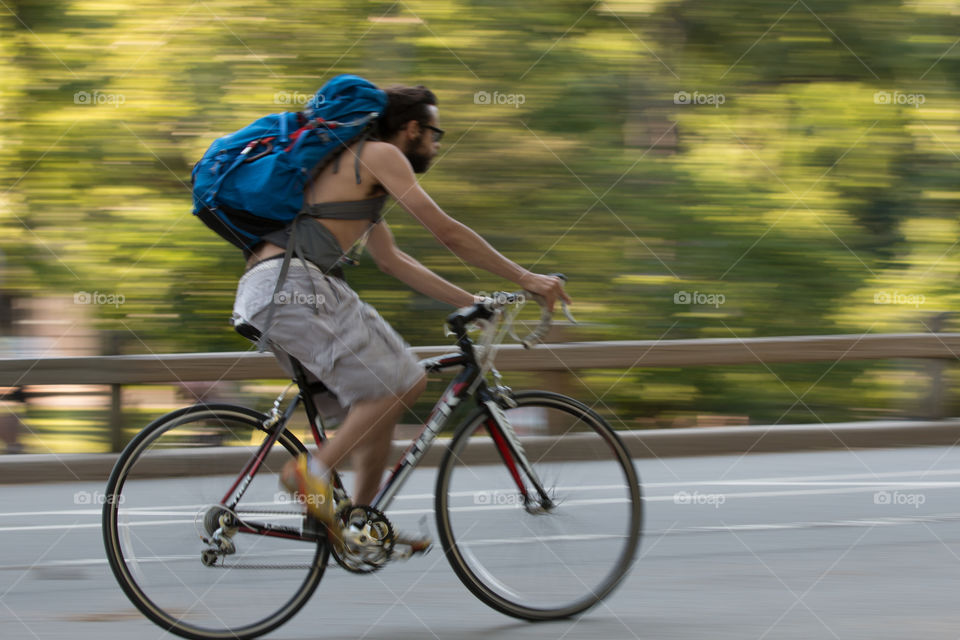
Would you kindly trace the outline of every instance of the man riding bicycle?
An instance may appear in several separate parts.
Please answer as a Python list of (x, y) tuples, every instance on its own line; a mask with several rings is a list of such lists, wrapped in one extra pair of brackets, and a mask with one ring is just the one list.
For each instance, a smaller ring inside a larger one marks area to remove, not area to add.
[[(550, 310), (558, 299), (571, 302), (559, 278), (533, 273), (504, 257), (475, 232), (442, 211), (418, 183), (414, 174), (425, 172), (438, 151), (443, 132), (439, 127), (436, 96), (424, 86), (386, 88), (388, 103), (377, 124), (375, 139), (356, 142), (320, 171), (305, 190), (305, 212), (286, 229), (265, 235), (265, 240), (248, 253), (247, 270), (238, 285), (234, 315), (264, 332), (283, 369), (290, 371), (287, 355), (297, 359), (336, 396), (337, 403), (350, 409), (336, 433), (314, 457), (302, 456), (284, 466), (280, 480), (287, 490), (306, 496), (308, 512), (326, 526), (334, 545), (343, 544), (330, 482), (330, 471), (351, 455), (356, 478), (353, 500), (357, 504), (370, 504), (375, 496), (385, 466), (396, 421), (426, 388), (426, 373), (409, 352), (409, 346), (369, 304), (364, 303), (344, 281), (339, 267), (348, 249), (366, 237), (366, 247), (380, 270), (424, 294), (459, 308), (476, 303), (478, 298), (439, 276), (398, 248), (381, 212), (387, 196), (392, 197), (442, 244), (465, 262), (513, 282), (529, 292), (542, 296)], [(289, 243), (294, 242), (306, 260), (292, 260), (278, 294), (273, 296)], [(429, 539), (400, 536), (398, 542), (420, 552), (429, 546)], [(349, 162), (349, 170), (340, 171), (341, 159)]]

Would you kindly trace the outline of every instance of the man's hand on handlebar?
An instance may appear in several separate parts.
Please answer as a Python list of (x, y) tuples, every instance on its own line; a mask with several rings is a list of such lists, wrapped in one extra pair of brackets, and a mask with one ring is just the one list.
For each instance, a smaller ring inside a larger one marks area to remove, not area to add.
[(530, 348), (543, 338), (550, 326), (552, 315), (558, 299), (562, 302), (563, 312), (571, 323), (577, 323), (569, 311), (568, 303), (573, 302), (562, 287), (567, 278), (561, 273), (547, 275), (531, 274), (525, 280), (525, 292), (496, 292), (490, 296), (474, 296), (474, 303), (459, 309), (447, 317), (447, 327), (460, 338), (465, 338), (469, 324), (478, 320), (487, 320), (498, 316), (506, 305), (523, 305), (528, 294), (541, 306), (540, 323), (526, 338), (520, 338), (513, 331), (514, 314), (508, 314), (506, 331), (526, 348)]
[(542, 298), (544, 306), (552, 313), (554, 310), (556, 301), (560, 299), (568, 304), (572, 304), (572, 300), (566, 292), (564, 288), (564, 280), (559, 277), (552, 275), (535, 274), (531, 273), (523, 278), (521, 285), (527, 291)]

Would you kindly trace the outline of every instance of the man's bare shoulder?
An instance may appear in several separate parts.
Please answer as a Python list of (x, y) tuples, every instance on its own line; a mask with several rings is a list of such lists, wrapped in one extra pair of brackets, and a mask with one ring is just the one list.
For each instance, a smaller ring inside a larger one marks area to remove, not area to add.
[(409, 162), (399, 148), (393, 144), (387, 142), (377, 141), (369, 141), (365, 144), (363, 153), (364, 161), (373, 168), (378, 168), (391, 167), (398, 163), (409, 165)]

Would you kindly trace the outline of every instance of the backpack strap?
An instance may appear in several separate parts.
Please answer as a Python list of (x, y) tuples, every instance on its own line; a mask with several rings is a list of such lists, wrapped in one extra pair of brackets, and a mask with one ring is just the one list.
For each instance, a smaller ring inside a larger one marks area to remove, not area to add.
[[(357, 150), (355, 154), (355, 172), (356, 184), (361, 184), (360, 167), (360, 156), (367, 140), (371, 138), (371, 128), (367, 127), (362, 134), (358, 138), (354, 140), (359, 142)], [(348, 148), (345, 143), (344, 149), (339, 152), (333, 162), (333, 173), (336, 174), (339, 169), (340, 157), (345, 153)]]
[[(309, 274), (308, 262), (303, 253), (297, 233), (297, 229), (300, 220), (310, 216), (305, 210), (301, 210), (291, 223), (290, 232), (290, 237), (287, 243), (277, 281), (269, 303), (269, 310), (263, 331), (257, 343), (258, 352), (266, 352), (268, 345), (268, 333), (272, 327), (277, 297), (288, 275), (290, 263), (294, 257), (300, 260), (310, 279), (314, 297), (313, 311), (315, 315), (319, 315), (319, 306), (317, 302), (320, 298), (317, 290), (316, 283)], [(328, 277), (327, 270), (323, 272), (324, 277)]]
[(367, 128), (361, 136), (359, 140), (358, 148), (355, 155), (355, 168), (356, 184), (361, 184), (360, 167), (360, 158), (364, 146), (369, 137), (369, 128)]
[(266, 322), (257, 345), (258, 352), (266, 352), (268, 345), (268, 335), (273, 325), (273, 321), (277, 300), (277, 296), (286, 280), (288, 274), (290, 263), (295, 254), (301, 261), (305, 269), (307, 269), (306, 262), (300, 249), (296, 232), (297, 224), (303, 213), (298, 213), (291, 224), (291, 234), (286, 247), (279, 275), (269, 303), (269, 308)]

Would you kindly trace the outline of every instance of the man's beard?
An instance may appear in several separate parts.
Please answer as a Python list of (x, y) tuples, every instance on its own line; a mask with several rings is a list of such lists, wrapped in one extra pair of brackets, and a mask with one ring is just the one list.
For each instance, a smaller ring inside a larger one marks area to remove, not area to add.
[(405, 152), (405, 155), (412, 166), (413, 171), (418, 174), (423, 173), (428, 169), (431, 159), (429, 155), (420, 153), (413, 151)]
[(428, 169), (432, 156), (418, 152), (417, 150), (422, 146), (422, 137), (416, 141), (416, 145), (411, 145), (412, 149), (404, 152), (404, 154), (412, 166), (413, 171), (418, 174), (423, 173)]

